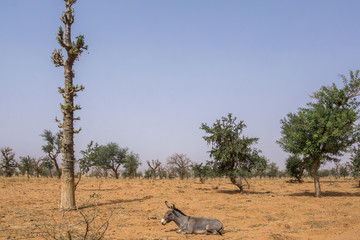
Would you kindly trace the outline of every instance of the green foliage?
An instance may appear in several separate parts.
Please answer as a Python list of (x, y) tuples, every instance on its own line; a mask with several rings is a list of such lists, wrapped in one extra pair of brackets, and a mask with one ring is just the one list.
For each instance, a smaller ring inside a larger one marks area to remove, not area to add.
[(201, 124), (201, 129), (205, 131), (208, 135), (203, 137), (206, 142), (211, 145), (210, 156), (213, 160), (209, 162), (213, 169), (217, 169), (220, 174), (232, 177), (236, 177), (252, 170), (258, 160), (264, 161), (259, 155), (260, 151), (252, 147), (253, 144), (257, 143), (258, 138), (252, 138), (246, 137), (242, 134), (243, 130), (246, 126), (242, 120), (238, 124), (230, 112), (227, 117), (222, 117), (221, 120), (216, 120), (212, 127), (210, 127), (206, 124)]
[(99, 147), (100, 146), (92, 141), (87, 145), (87, 149), (85, 150), (81, 150), (80, 153), (82, 154), (82, 158), (79, 159), (79, 163), (80, 171), (82, 174), (85, 174), (89, 172), (91, 167), (95, 164), (95, 161), (97, 156), (97, 152), (96, 152)]
[(158, 176), (161, 178), (159, 179), (163, 179), (167, 178), (167, 172), (164, 168), (159, 171)]
[(273, 178), (278, 177), (280, 172), (279, 169), (279, 168), (276, 163), (273, 162), (268, 165), (268, 170), (266, 174), (268, 177)]
[(54, 167), (54, 162), (48, 157), (43, 157), (42, 159), (41, 157), (42, 166), (43, 170), (41, 174), (43, 175), (52, 177), (53, 176), (53, 172), (55, 165)]
[(330, 170), (326, 169), (320, 169), (319, 172), (319, 176), (322, 177), (329, 177), (330, 175)]
[(85, 37), (82, 35), (80, 35), (76, 37), (76, 41), (73, 45), (75, 49), (74, 51), (78, 54), (77, 61), (78, 59), (78, 57), (82, 54), (83, 50), (83, 49), (88, 50), (88, 46), (86, 45), (85, 44)]
[(46, 143), (46, 144), (42, 146), (42, 150), (49, 155), (52, 155), (59, 154), (61, 150), (62, 142), (62, 133), (60, 132), (56, 134), (54, 134), (49, 130), (44, 130), (43, 134), (40, 135)]
[(153, 178), (153, 171), (152, 173), (151, 169), (147, 169), (146, 171), (145, 169), (145, 173), (144, 178), (147, 179)]
[(126, 156), (128, 149), (126, 148), (121, 148), (115, 143), (111, 142), (106, 145), (102, 145), (97, 147), (96, 152), (95, 165), (110, 169), (116, 164), (121, 164), (125, 163)]
[(254, 166), (252, 172), (252, 176), (263, 178), (261, 177), (265, 177), (266, 173), (267, 170), (269, 166), (268, 164), (268, 160), (263, 156), (257, 156), (259, 157), (256, 162), (255, 160)]
[(20, 157), (20, 164), (18, 164), (18, 167), (20, 171), (20, 174), (24, 175), (26, 174), (28, 178), (31, 174), (32, 176), (34, 171), (33, 166), (33, 162), (36, 160), (30, 157), (31, 156), (27, 156), (25, 157)]
[[(50, 159), (52, 160), (57, 172), (57, 177), (60, 178), (61, 174), (61, 172), (57, 162), (58, 155), (61, 153), (62, 143), (62, 133), (60, 130), (58, 133), (54, 134), (49, 130), (44, 130), (43, 134), (40, 135), (43, 139), (45, 141), (45, 145), (42, 146), (42, 148), (43, 152), (47, 154)], [(50, 167), (49, 163), (47, 163), (47, 167)]]
[[(281, 122), (282, 126), (281, 131), (282, 136), (278, 143), (283, 150), (294, 155), (301, 157), (305, 167), (311, 166), (311, 173), (318, 184), (318, 170), (321, 164), (327, 161), (335, 161), (346, 152), (349, 151), (350, 147), (356, 142), (359, 136), (359, 126), (354, 124), (359, 118), (358, 103), (355, 97), (359, 95), (360, 87), (359, 71), (354, 72), (350, 71), (350, 81), (343, 76), (344, 87), (340, 89), (334, 84), (327, 87), (323, 87), (312, 95), (314, 102), (308, 103), (306, 108), (300, 108), (297, 113), (289, 113)], [(320, 196), (320, 186), (316, 190), (316, 196)]]
[(101, 145), (96, 147), (94, 153), (92, 160), (92, 166), (96, 166), (100, 167), (104, 169), (104, 171), (111, 170), (113, 171), (115, 179), (119, 177), (118, 172), (120, 166), (125, 163), (128, 149), (126, 148), (121, 148), (115, 143), (111, 142), (106, 145)]
[(330, 175), (333, 177), (338, 178), (339, 176), (339, 175), (336, 170), (335, 168), (331, 168), (330, 171)]
[[(128, 149), (119, 147), (117, 143), (111, 142), (105, 145), (100, 145), (91, 141), (87, 146), (86, 150), (81, 151), (82, 157), (79, 161), (80, 169), (82, 173), (88, 173), (92, 167), (97, 167), (103, 169), (103, 173), (107, 173), (110, 169), (113, 173), (115, 178), (119, 178), (119, 169), (122, 164), (125, 169), (124, 176), (129, 177), (136, 177), (138, 168), (141, 164), (140, 159), (138, 155), (132, 152), (128, 153)], [(100, 171), (97, 170), (97, 176)]]
[(64, 66), (64, 62), (63, 58), (62, 49), (55, 49), (52, 54), (51, 59), (55, 66), (55, 67), (59, 67)]
[(355, 177), (359, 177), (360, 175), (360, 145), (357, 146), (352, 149), (352, 154), (350, 160), (349, 167), (351, 171), (352, 176)]
[(203, 163), (198, 164), (196, 163), (191, 166), (194, 174), (194, 177), (199, 178), (200, 178), (200, 182), (203, 183), (209, 178), (216, 177), (216, 171), (215, 171), (210, 167), (212, 166), (207, 165), (203, 165)]
[(341, 165), (339, 169), (339, 172), (340, 176), (345, 178), (346, 177), (350, 175), (350, 171), (349, 173), (347, 166), (343, 165)]
[(137, 177), (137, 170), (138, 168), (141, 164), (139, 155), (132, 152), (126, 156), (126, 159), (124, 164), (125, 172), (124, 171), (124, 176), (128, 177), (133, 178)]
[(295, 178), (296, 180), (300, 182), (302, 181), (301, 178), (303, 177), (304, 169), (305, 171), (305, 166), (303, 160), (298, 157), (294, 155), (291, 155), (286, 161), (286, 170), (289, 174), (290, 176)]

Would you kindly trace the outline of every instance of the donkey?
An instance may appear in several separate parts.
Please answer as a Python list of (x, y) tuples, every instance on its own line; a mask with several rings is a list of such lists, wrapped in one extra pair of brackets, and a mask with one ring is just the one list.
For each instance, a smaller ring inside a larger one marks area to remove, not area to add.
[(162, 225), (165, 225), (173, 220), (180, 229), (176, 233), (189, 234), (222, 235), (224, 228), (222, 223), (218, 220), (209, 218), (199, 217), (188, 216), (178, 209), (176, 208), (174, 204), (171, 205), (170, 206), (166, 200), (165, 203), (168, 208), (162, 220), (161, 221)]

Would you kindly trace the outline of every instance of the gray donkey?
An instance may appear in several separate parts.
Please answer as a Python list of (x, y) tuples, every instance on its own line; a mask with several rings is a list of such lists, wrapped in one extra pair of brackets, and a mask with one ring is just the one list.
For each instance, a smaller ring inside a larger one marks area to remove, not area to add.
[(166, 212), (161, 222), (164, 226), (165, 225), (173, 220), (180, 229), (176, 233), (191, 234), (222, 235), (224, 228), (222, 223), (218, 220), (209, 218), (199, 217), (188, 216), (178, 209), (176, 208), (174, 204), (170, 205), (165, 201), (166, 206), (169, 208)]

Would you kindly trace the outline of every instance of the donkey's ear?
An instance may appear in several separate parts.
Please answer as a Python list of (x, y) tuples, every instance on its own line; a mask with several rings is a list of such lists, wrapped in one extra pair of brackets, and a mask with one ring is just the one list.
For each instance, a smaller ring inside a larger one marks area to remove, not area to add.
[(171, 208), (171, 207), (167, 201), (165, 201), (166, 206), (169, 208)]

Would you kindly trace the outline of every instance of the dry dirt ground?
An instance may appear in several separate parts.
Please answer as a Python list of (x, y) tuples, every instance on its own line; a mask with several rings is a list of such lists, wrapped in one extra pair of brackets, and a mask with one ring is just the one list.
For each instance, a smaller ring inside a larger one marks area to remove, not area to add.
[[(323, 196), (320, 200), (313, 197), (314, 186), (310, 178), (301, 184), (286, 183), (284, 179), (250, 179), (251, 188), (241, 195), (227, 179), (213, 179), (202, 184), (197, 180), (126, 180), (83, 178), (78, 186), (76, 198), (80, 210), (68, 212), (58, 211), (60, 188), (60, 181), (56, 179), (15, 178), (0, 178), (0, 239), (51, 239), (50, 235), (70, 233), (74, 236), (84, 233), (86, 226), (84, 219), (90, 222), (94, 215), (98, 216), (90, 224), (88, 236), (102, 232), (108, 221), (109, 225), (104, 239), (295, 239), (360, 239), (360, 190), (357, 186), (357, 182), (351, 179), (321, 179)], [(165, 199), (174, 204), (189, 216), (201, 216), (219, 219), (224, 224), (225, 232), (223, 236), (181, 235), (176, 233), (177, 226), (173, 222), (163, 226), (160, 222), (167, 208), (164, 203)]]

